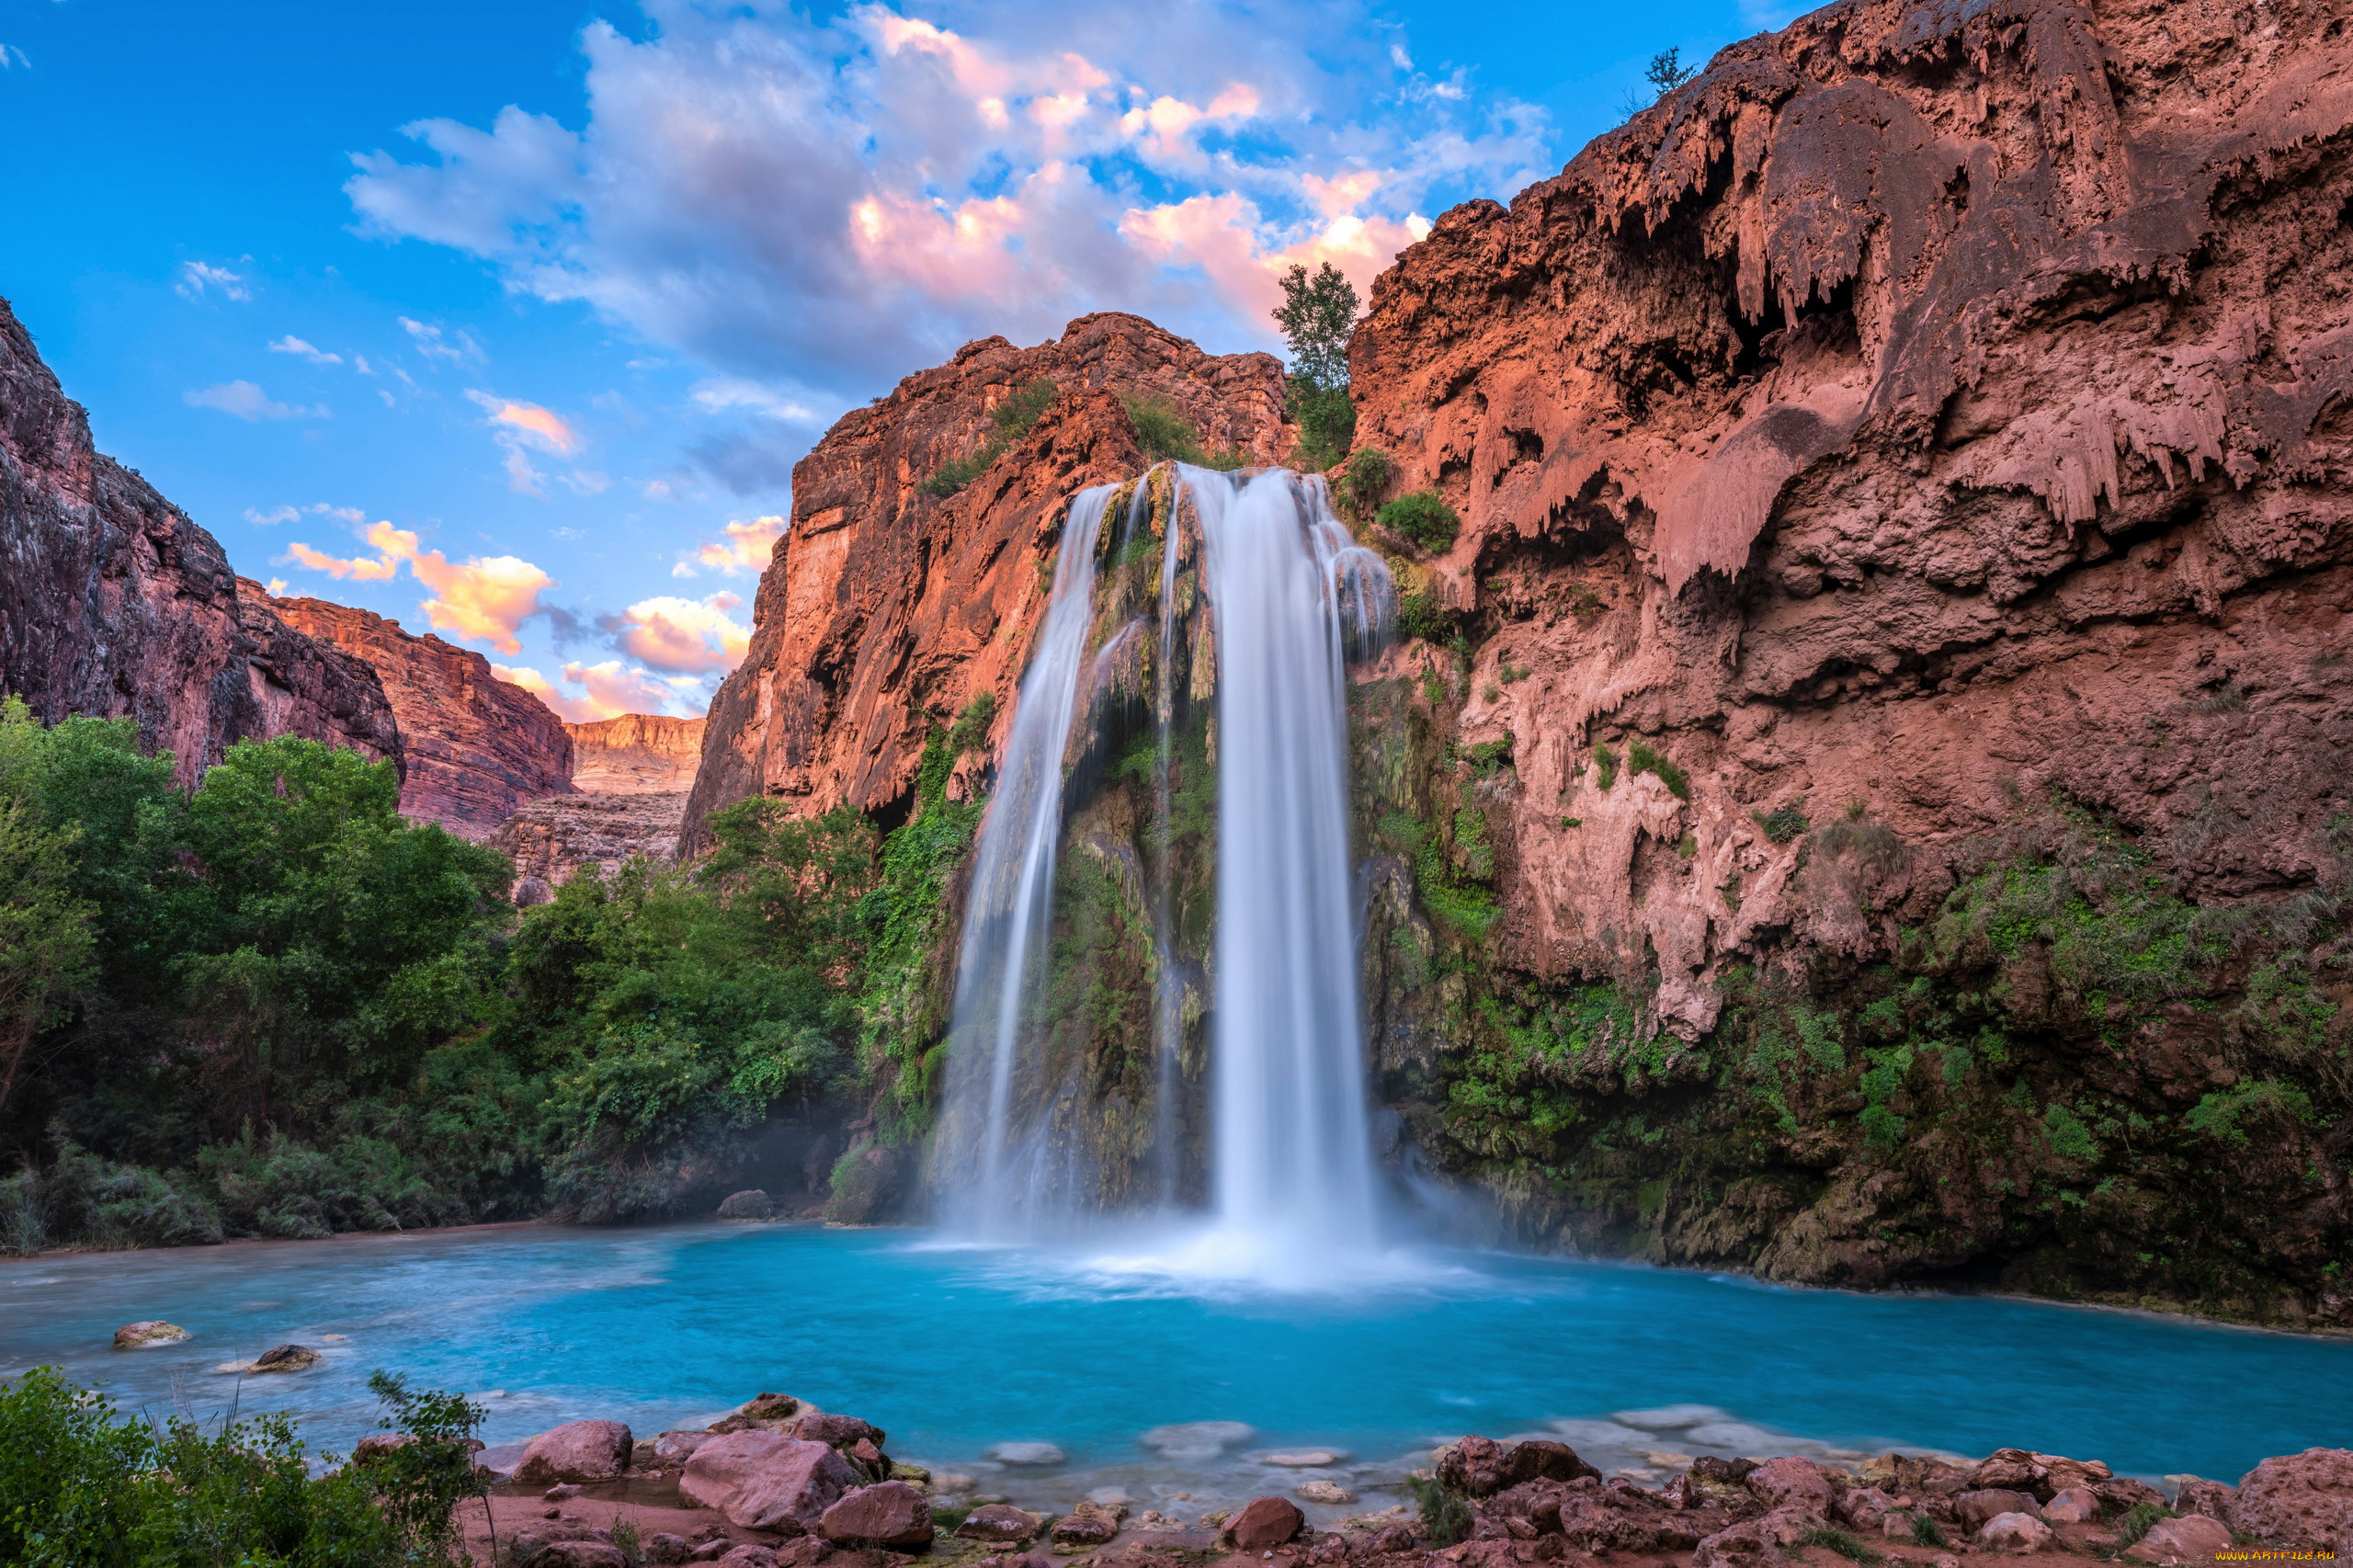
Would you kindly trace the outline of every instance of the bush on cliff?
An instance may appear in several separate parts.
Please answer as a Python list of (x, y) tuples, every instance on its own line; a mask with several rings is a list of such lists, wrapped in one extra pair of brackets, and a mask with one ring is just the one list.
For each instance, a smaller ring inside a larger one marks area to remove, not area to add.
[(1380, 524), (1424, 551), (1439, 554), (1450, 548), (1459, 531), (1460, 517), (1434, 490), (1413, 492), (1381, 506), (1377, 516)]

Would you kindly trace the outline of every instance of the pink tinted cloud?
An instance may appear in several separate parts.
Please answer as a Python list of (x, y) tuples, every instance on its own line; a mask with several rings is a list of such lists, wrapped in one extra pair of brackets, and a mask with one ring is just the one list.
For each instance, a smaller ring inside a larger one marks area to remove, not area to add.
[(440, 551), (423, 551), (419, 535), (381, 520), (368, 529), (364, 540), (379, 552), (375, 557), (335, 558), (299, 541), (289, 544), (287, 560), (347, 581), (390, 581), (404, 562), (417, 580), (435, 592), (420, 605), (432, 627), (467, 640), (483, 642), (511, 656), (520, 652), (517, 633), (522, 622), (540, 612), (540, 596), (558, 584), (537, 565), (510, 555), (449, 562)]

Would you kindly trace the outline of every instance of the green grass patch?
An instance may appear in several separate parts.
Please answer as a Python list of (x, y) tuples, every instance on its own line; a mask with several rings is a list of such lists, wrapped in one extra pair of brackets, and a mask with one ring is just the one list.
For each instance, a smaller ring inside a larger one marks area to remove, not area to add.
[(1380, 507), (1378, 522), (1424, 551), (1438, 554), (1451, 547), (1460, 530), (1460, 516), (1433, 490), (1413, 492)]

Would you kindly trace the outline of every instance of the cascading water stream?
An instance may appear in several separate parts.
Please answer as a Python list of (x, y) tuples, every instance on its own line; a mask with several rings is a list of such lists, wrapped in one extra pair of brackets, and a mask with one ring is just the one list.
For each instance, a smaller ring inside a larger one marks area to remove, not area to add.
[(1218, 643), (1219, 853), (1212, 1085), (1216, 1245), (1225, 1265), (1257, 1273), (1321, 1255), (1366, 1251), (1375, 1244), (1377, 1192), (1369, 1127), (1352, 890), (1343, 621), (1366, 634), (1365, 562), (1341, 558), (1353, 550), (1386, 580), (1385, 568), (1334, 522), (1318, 480), (1304, 483), (1278, 470), (1242, 480), (1189, 467), (1181, 472), (1200, 521)]
[[(951, 1041), (951, 1108), (982, 1099), (976, 1168), (964, 1190), (964, 1222), (986, 1234), (1005, 1235), (1017, 1224), (1027, 1195), (1009, 1190), (1006, 1142), (1022, 1029), (1022, 1012), (1044, 947), (1061, 828), (1064, 758), (1089, 623), (1098, 530), (1115, 486), (1084, 490), (1071, 503), (1043, 628), (1020, 687), (995, 792), (979, 839), (960, 952)], [(984, 1074), (985, 1097), (973, 1096), (971, 1076)]]
[[(1058, 842), (1099, 785), (1065, 802), (1076, 723), (1119, 723), (1103, 706), (1102, 671), (1131, 661), (1137, 605), (1159, 617), (1154, 677), (1133, 699), (1151, 701), (1153, 824), (1143, 839), (1153, 960), (1149, 1144), (1137, 1151), (1135, 1194), (1172, 1210), (1181, 1181), (1181, 1043), (1189, 976), (1181, 971), (1171, 902), (1172, 761), (1180, 646), (1215, 660), (1213, 683), (1193, 675), (1188, 768), (1214, 767), (1214, 941), (1207, 958), (1211, 1227), (1165, 1260), (1179, 1271), (1268, 1278), (1315, 1272), (1319, 1263), (1377, 1246), (1380, 1189), (1369, 1130), (1350, 834), (1346, 662), (1378, 649), (1394, 598), (1386, 565), (1334, 517), (1323, 482), (1277, 470), (1237, 475), (1181, 465), (1155, 490), (1140, 486), (1097, 594), (1097, 553), (1109, 488), (1074, 498), (1044, 625), (1019, 694), (995, 800), (981, 832), (961, 955), (948, 1118), (934, 1173), (968, 1232), (996, 1240), (1033, 1234), (1082, 1184), (1073, 1180), (1070, 1125), (1055, 1120), (1090, 1067), (1028, 1047), (1066, 1019), (1074, 992), (1049, 1004), (1048, 949), (1085, 942), (1085, 912), (1054, 907)], [(1155, 584), (1131, 564), (1153, 517), (1165, 530)], [(1088, 855), (1104, 866), (1131, 851), (1106, 850), (1098, 815)], [(1104, 644), (1089, 664), (1089, 631), (1099, 609)]]

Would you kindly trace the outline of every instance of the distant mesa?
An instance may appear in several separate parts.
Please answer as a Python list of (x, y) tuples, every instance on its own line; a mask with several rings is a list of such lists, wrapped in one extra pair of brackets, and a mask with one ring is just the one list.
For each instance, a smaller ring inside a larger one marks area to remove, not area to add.
[(665, 793), (691, 790), (699, 761), (706, 720), (638, 714), (625, 714), (600, 721), (563, 726), (573, 741), (575, 758), (570, 780), (576, 790), (602, 794)]

